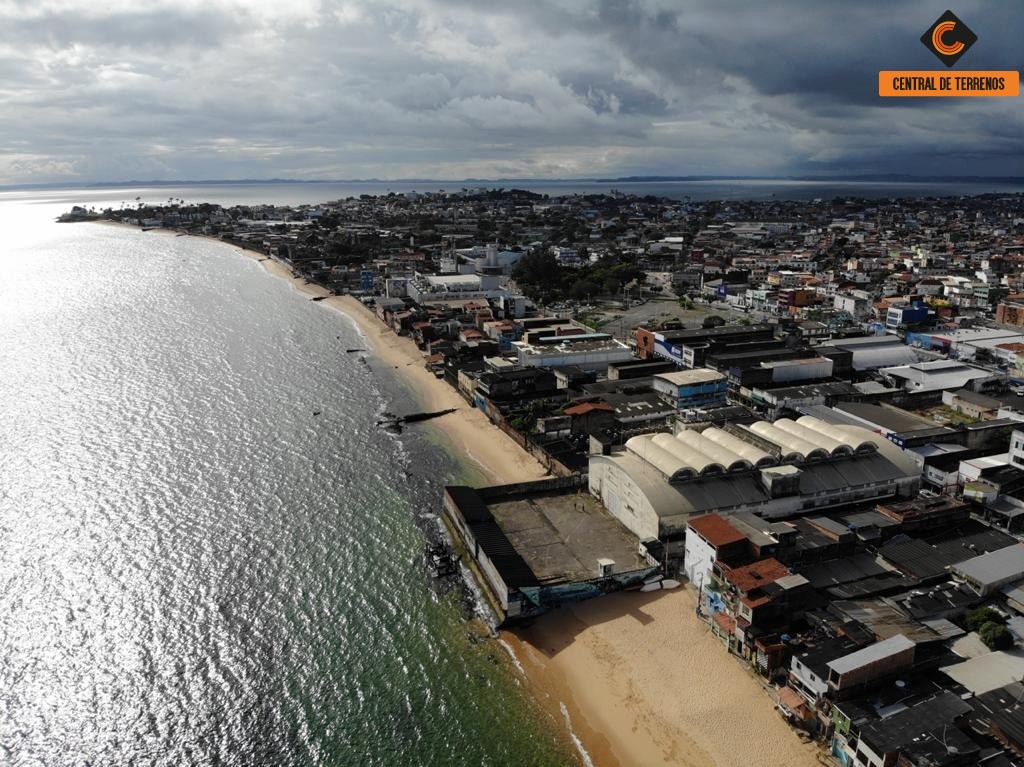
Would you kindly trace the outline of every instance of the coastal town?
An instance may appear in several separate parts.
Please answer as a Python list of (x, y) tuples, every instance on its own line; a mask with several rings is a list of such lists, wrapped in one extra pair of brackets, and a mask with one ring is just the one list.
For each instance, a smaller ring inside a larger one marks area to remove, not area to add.
[(819, 747), (825, 763), (877, 767), (1024, 766), (1024, 195), (870, 200), (843, 198), (797, 201), (691, 201), (625, 193), (550, 197), (520, 189), (470, 189), (364, 196), (310, 206), (192, 204), (173, 198), (158, 206), (131, 200), (101, 212), (75, 207), (63, 220), (103, 220), (217, 238), (284, 265), (304, 282), (359, 301), (399, 343), (415, 346), (422, 368), (539, 463), (546, 477), (485, 487), (450, 485), (439, 502), (455, 550), (478, 583), (498, 626), (530, 625), (563, 606), (617, 592), (689, 591), (695, 606), (689, 616), (760, 680), (779, 716)]

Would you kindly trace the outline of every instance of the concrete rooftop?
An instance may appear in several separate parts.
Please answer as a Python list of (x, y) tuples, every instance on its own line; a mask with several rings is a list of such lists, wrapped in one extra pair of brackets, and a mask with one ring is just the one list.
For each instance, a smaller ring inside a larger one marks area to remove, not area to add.
[(488, 509), (517, 551), (527, 563), (541, 583), (552, 583), (590, 579), (598, 576), (598, 558), (614, 559), (613, 573), (636, 570), (649, 566), (638, 552), (639, 540), (605, 510), (597, 500), (585, 493), (553, 493), (538, 496), (520, 497), (488, 504)]

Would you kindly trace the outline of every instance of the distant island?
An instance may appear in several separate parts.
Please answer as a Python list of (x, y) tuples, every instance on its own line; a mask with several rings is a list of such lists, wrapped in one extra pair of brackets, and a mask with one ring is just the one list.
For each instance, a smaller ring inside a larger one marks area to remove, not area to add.
[(92, 189), (131, 187), (153, 187), (298, 184), (387, 184), (493, 185), (516, 183), (619, 183), (724, 182), (761, 181), (821, 183), (837, 182), (854, 183), (977, 183), (1024, 184), (1024, 176), (923, 176), (904, 174), (859, 174), (822, 176), (802, 175), (767, 176), (739, 175), (640, 175), (609, 177), (579, 177), (557, 178), (531, 177), (470, 178), (456, 179), (408, 178), (381, 179), (377, 178), (342, 179), (258, 178), (234, 179), (135, 179), (119, 181), (94, 181), (77, 183), (71, 182), (0, 185), (0, 189), (8, 190), (77, 188)]

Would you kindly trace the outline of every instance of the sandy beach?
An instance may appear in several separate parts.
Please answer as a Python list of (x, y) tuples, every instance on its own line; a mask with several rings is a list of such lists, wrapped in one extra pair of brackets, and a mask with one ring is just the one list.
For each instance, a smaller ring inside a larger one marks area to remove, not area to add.
[[(818, 764), (815, 746), (803, 743), (774, 709), (772, 700), (755, 677), (724, 649), (694, 613), (695, 595), (686, 589), (645, 594), (634, 592), (615, 594), (559, 609), (536, 620), (532, 627), (500, 633), (525, 671), (525, 684), (555, 720), (571, 729), (586, 762), (597, 767), (747, 767), (810, 767)], [(344, 314), (357, 325), (377, 360), (395, 371), (417, 399), (417, 408), (436, 410), (454, 408), (458, 411), (430, 422), (455, 453), (468, 456), (493, 482), (516, 482), (545, 477), (544, 468), (443, 381), (439, 381), (425, 368), (423, 356), (412, 340), (397, 336), (369, 309), (351, 296), (333, 296), (326, 290), (295, 276), (286, 264), (238, 247), (238, 251), (262, 264), (267, 271), (292, 283), (297, 290)]]
[(503, 633), (522, 664), (534, 694), (554, 712), (564, 703), (574, 730), (596, 767), (748, 767), (810, 767), (818, 764), (815, 746), (803, 743), (773, 708), (772, 701), (757, 679), (713, 637), (706, 625), (694, 616), (695, 594), (687, 589), (651, 593), (625, 592), (569, 606), (545, 615), (528, 628)]

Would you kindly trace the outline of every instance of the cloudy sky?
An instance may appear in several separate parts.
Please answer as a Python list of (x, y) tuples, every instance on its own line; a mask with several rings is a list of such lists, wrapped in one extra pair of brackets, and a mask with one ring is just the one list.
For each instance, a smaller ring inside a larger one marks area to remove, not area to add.
[[(815, 175), (876, 173), (1024, 175), (1024, 101), (1017, 99), (878, 99), (879, 69), (944, 69), (917, 39), (947, 6), (946, 2), (764, 2), (624, 0), (401, 0), (103, 0), (0, 0), (0, 184), (131, 179), (578, 177), (633, 175)], [(1016, 2), (961, 2), (952, 8), (980, 37), (954, 69), (1021, 69), (1024, 5)]]

